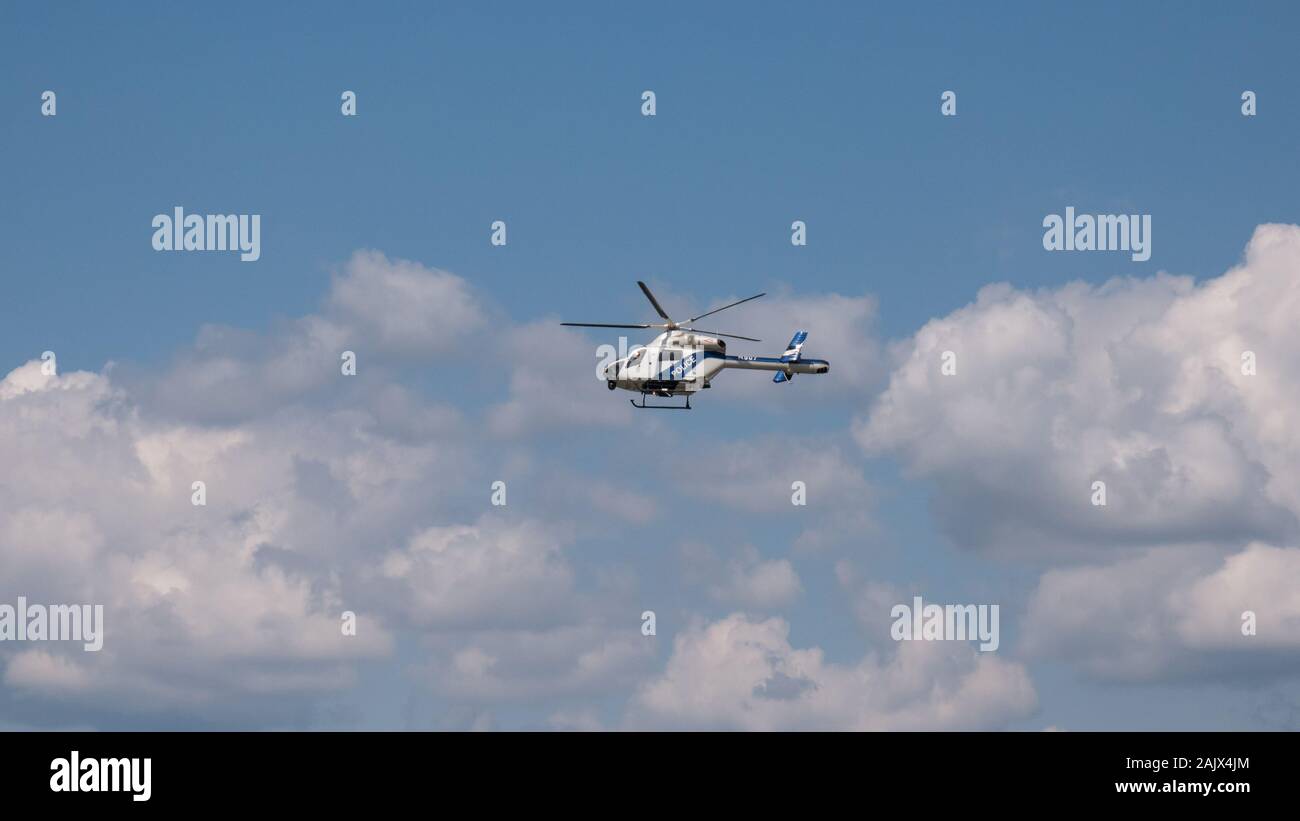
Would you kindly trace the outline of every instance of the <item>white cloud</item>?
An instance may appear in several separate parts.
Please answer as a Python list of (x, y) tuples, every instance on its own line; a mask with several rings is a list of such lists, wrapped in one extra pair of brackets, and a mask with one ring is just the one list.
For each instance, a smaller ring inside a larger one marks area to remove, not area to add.
[[(898, 362), (885, 393), (855, 426), (855, 436), (868, 453), (898, 455), (912, 473), (936, 481), (937, 510), (958, 542), (1015, 553), (1041, 554), (1060, 548), (1214, 539), (1276, 538), (1295, 535), (1300, 494), (1300, 432), (1282, 422), (1286, 409), (1300, 406), (1300, 353), (1290, 341), (1300, 306), (1300, 227), (1261, 226), (1248, 246), (1245, 264), (1206, 284), (1164, 275), (1144, 280), (1114, 280), (1099, 288), (1078, 283), (1028, 294), (1003, 285), (984, 288), (974, 304), (928, 324), (895, 350)], [(1261, 363), (1257, 377), (1241, 374), (1241, 353), (1252, 349)], [(957, 353), (958, 375), (940, 375), (940, 354), (947, 349)], [(1090, 504), (1093, 480), (1107, 482), (1107, 507)]]
[[(810, 550), (861, 538), (873, 529), (870, 512), (874, 494), (860, 464), (851, 459), (852, 445), (845, 439), (784, 434), (768, 438), (757, 446), (745, 440), (692, 445), (690, 456), (691, 480), (684, 484), (695, 510), (714, 502), (754, 516), (795, 517), (804, 527), (793, 543), (798, 550)], [(685, 456), (676, 450), (658, 453), (665, 474), (678, 476)], [(794, 505), (795, 482), (803, 483), (803, 505)]]
[(598, 732), (604, 730), (605, 726), (594, 709), (588, 708), (575, 710), (562, 710), (554, 713), (547, 719), (548, 728), (559, 731), (584, 732)]
[[(331, 289), (319, 313), (277, 322), (265, 333), (218, 325), (203, 326), (192, 348), (180, 352), (162, 377), (126, 367), (129, 387), (145, 396), (148, 411), (202, 422), (231, 423), (266, 414), (278, 408), (311, 399), (319, 407), (340, 396), (354, 400), (361, 384), (373, 391), (386, 374), (405, 361), (438, 363), (468, 351), (490, 347), (474, 342), (486, 326), (488, 310), (464, 278), (405, 260), (391, 260), (377, 251), (357, 251), (333, 279)], [(349, 349), (356, 355), (357, 377), (341, 382), (342, 354)], [(325, 388), (332, 388), (331, 396), (321, 396)]]
[[(104, 605), (104, 650), (91, 654), (58, 647), (37, 655), (7, 647), (6, 684), (37, 698), (75, 691), (88, 703), (120, 702), (144, 710), (199, 703), (236, 694), (259, 695), (314, 690), (339, 677), (340, 665), (389, 652), (389, 637), (380, 626), (352, 640), (341, 636), (338, 617), (343, 608), (337, 585), (321, 585), (283, 569), (258, 564), (259, 548), (287, 537), (282, 527), (293, 520), (278, 493), (271, 450), (256, 432), (150, 427), (106, 377), (81, 372), (45, 379), (37, 389), (18, 390), (38, 363), (23, 365), (0, 382), (0, 459), (25, 468), (4, 475), (0, 561), (6, 568), (5, 589), (34, 601)], [(189, 505), (190, 482), (200, 477), (210, 482), (208, 508)], [(238, 465), (244, 455), (260, 451), (262, 458)], [(304, 677), (300, 670), (314, 668), (317, 674)]]
[(377, 250), (357, 251), (345, 266), (343, 275), (334, 279), (327, 303), (328, 309), (346, 323), (358, 343), (371, 343), (370, 351), (380, 354), (405, 354), (423, 358), (466, 351), (468, 335), (482, 328), (486, 321), (485, 309), (465, 280), (449, 272), (428, 268), (418, 263), (405, 260), (391, 260)]
[(762, 610), (778, 608), (790, 604), (803, 593), (803, 587), (792, 563), (787, 559), (764, 560), (751, 548), (739, 552), (728, 564), (722, 578), (708, 588), (710, 597), (720, 603), (750, 609)]
[(422, 671), (435, 693), (463, 704), (530, 703), (626, 693), (652, 672), (655, 655), (655, 640), (641, 635), (635, 612), (623, 625), (604, 625), (590, 614), (579, 623), (535, 629), (487, 630), (468, 636), (439, 635), (427, 640), (432, 657)]
[(452, 627), (468, 624), (482, 626), (535, 624), (559, 608), (573, 595), (573, 574), (561, 554), (561, 540), (548, 533), (545, 524), (529, 521), (508, 524), (495, 522), (489, 514), (474, 525), (438, 526), (422, 529), (407, 544), (386, 554), (379, 566), (377, 582), (386, 589), (393, 583), (390, 603), (398, 608), (414, 623), (424, 626)]
[[(0, 380), (0, 459), (26, 468), (0, 477), (0, 564), (6, 568), (6, 588), (53, 601), (105, 603), (108, 627), (104, 650), (92, 656), (25, 657), (0, 647), (11, 692), (45, 700), (26, 720), (49, 724), (73, 707), (91, 725), (110, 715), (200, 720), (256, 726), (306, 720), (319, 697), (345, 698), (356, 685), (358, 664), (393, 657), (396, 631), (422, 637), (433, 660), (487, 660), (475, 679), (462, 663), (460, 684), (440, 673), (414, 682), (454, 699), (499, 692), (517, 697), (606, 689), (643, 663), (646, 646), (587, 627), (602, 623), (615, 597), (580, 590), (564, 549), (574, 536), (567, 518), (590, 530), (612, 521), (649, 522), (657, 507), (630, 490), (573, 471), (564, 476), (532, 464), (528, 435), (630, 420), (624, 403), (583, 400), (580, 389), (597, 388), (594, 350), (576, 333), (541, 325), (503, 323), (476, 348), (488, 372), (514, 373), (508, 399), (487, 412), (488, 426), (472, 424), (469, 410), (426, 400), (396, 381), (403, 360), (438, 367), (488, 323), (489, 310), (466, 281), (450, 273), (361, 251), (343, 267), (319, 313), (276, 323), (266, 333), (211, 325), (161, 375), (130, 367), (47, 376), (32, 361)], [(486, 516), (488, 475), (528, 477), (545, 520), (494, 509)], [(527, 665), (524, 645), (557, 647), (548, 673)], [(40, 680), (74, 682), (77, 669), (96, 684), (93, 689), (38, 687)], [(339, 354), (348, 347), (358, 354), (358, 377), (342, 377)], [(482, 482), (481, 506), (466, 522), (466, 485)], [(358, 614), (358, 636), (342, 637), (339, 617), (345, 608)], [(190, 505), (191, 483), (206, 482), (207, 507)], [(485, 432), (514, 440), (497, 446)], [(627, 634), (641, 639), (636, 621)]]
[(871, 653), (852, 667), (828, 662), (820, 648), (797, 649), (790, 644), (788, 624), (780, 618), (758, 619), (737, 614), (712, 623), (692, 627), (677, 636), (664, 673), (638, 689), (629, 718), (632, 726), (758, 730), (931, 730), (996, 729), (1033, 714), (1038, 698), (1024, 668), (961, 643), (901, 642), (892, 657)]
[[(573, 573), (560, 551), (566, 537), (547, 524), (520, 519), (459, 524), (432, 501), (463, 482), (466, 446), (453, 413), (446, 429), (413, 438), (411, 428), (436, 409), (408, 398), (393, 432), (363, 403), (349, 407), (276, 411), (235, 425), (199, 426), (142, 415), (131, 396), (105, 376), (80, 372), (45, 378), (32, 361), (0, 380), (0, 460), (25, 468), (0, 474), (0, 566), (5, 566), (5, 594), (54, 603), (104, 604), (104, 649), (94, 654), (57, 646), (37, 655), (8, 643), (0, 648), (7, 689), (43, 709), (24, 712), (28, 722), (58, 722), (71, 705), (82, 718), (171, 716), (258, 725), (299, 720), (316, 698), (347, 695), (356, 684), (358, 664), (393, 656), (393, 629), (460, 631), (459, 641), (512, 624), (535, 637), (576, 618)], [(587, 682), (616, 673), (621, 657), (593, 635), (588, 657), (575, 640), (573, 655), (588, 665)], [(342, 611), (358, 614), (357, 636), (341, 635)], [(207, 506), (189, 503), (194, 480), (206, 482)]]
[(492, 433), (504, 437), (519, 437), (561, 429), (582, 430), (627, 425), (633, 421), (633, 410), (624, 399), (631, 394), (611, 395), (597, 373), (599, 343), (550, 321), (541, 321), (503, 330), (499, 335), (496, 372), (503, 380), (508, 376), (508, 398), (489, 409), (487, 423)]
[(16, 653), (9, 659), (4, 671), (3, 681), (8, 686), (18, 690), (37, 691), (86, 691), (95, 684), (84, 667), (68, 655), (57, 655), (41, 650), (25, 650)]
[[(1044, 573), (1026, 614), (1024, 646), (1037, 655), (1065, 658), (1095, 677), (1123, 680), (1190, 679), (1294, 673), (1297, 602), (1285, 579), (1295, 579), (1300, 490), (1300, 429), (1290, 422), (1300, 404), (1300, 349), (1294, 345), (1295, 318), (1300, 315), (1300, 226), (1263, 225), (1252, 236), (1242, 263), (1221, 276), (1198, 284), (1185, 276), (1113, 281), (1099, 287), (1078, 283), (1029, 293), (998, 284), (981, 290), (975, 303), (927, 325), (893, 349), (897, 363), (886, 391), (853, 429), (867, 453), (896, 455), (912, 474), (934, 482), (936, 511), (950, 536), (959, 544), (1046, 562), (1088, 562)], [(1241, 614), (1249, 609), (1259, 614), (1259, 636), (1241, 636)], [(957, 376), (940, 375), (940, 354), (957, 353)], [(1093, 480), (1107, 483), (1107, 505), (1091, 505)], [(1256, 356), (1257, 374), (1242, 373), (1246, 350)]]
[[(1274, 547), (1257, 543), (1222, 558), (1212, 546), (1188, 545), (1155, 548), (1109, 564), (1058, 569), (1045, 573), (1031, 599), (1024, 620), (1024, 647), (1030, 654), (1070, 660), (1091, 676), (1107, 680), (1142, 681), (1173, 679), (1206, 679), (1263, 678), (1300, 672), (1300, 573), (1300, 549)], [(1246, 611), (1255, 614), (1254, 635), (1242, 633)]]

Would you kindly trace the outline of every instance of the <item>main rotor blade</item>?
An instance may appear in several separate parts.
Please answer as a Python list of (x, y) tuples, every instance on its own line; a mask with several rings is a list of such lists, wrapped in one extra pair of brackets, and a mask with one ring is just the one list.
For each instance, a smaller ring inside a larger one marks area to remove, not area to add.
[(589, 323), (563, 322), (559, 324), (564, 326), (583, 327), (618, 328), (633, 329), (643, 329), (655, 327), (661, 327), (657, 325), (644, 324), (619, 324)]
[(762, 340), (745, 336), (732, 334), (728, 334), (698, 329), (692, 328), (683, 328), (677, 330), (683, 330), (706, 335), (744, 340), (754, 342), (761, 342)]
[(668, 322), (672, 324), (672, 319), (665, 311), (651, 292), (645, 283), (641, 281), (637, 281), (637, 283), (660, 316)]
[(688, 324), (700, 319), (717, 313), (727, 309), (763, 296), (765, 296), (765, 292), (723, 306), (687, 320)]

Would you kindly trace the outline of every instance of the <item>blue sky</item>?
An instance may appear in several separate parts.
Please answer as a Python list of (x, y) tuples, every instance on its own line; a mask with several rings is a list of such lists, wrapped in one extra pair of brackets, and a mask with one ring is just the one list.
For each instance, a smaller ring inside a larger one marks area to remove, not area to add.
[[(1019, 293), (1167, 272), (1206, 282), (1239, 263), (1257, 225), (1295, 222), (1300, 118), (1294, 5), (1152, 4), (856, 4), (567, 4), (545, 9), (524, 4), (226, 5), (206, 13), (167, 4), (6, 4), (0, 11), (0, 248), (2, 373), (55, 349), (63, 373), (120, 363), (144, 415), (186, 420), (185, 412), (150, 408), (149, 376), (173, 371), (204, 325), (228, 326), (271, 337), (296, 317), (321, 314), (332, 284), (360, 248), (455, 274), (473, 291), (486, 319), (433, 360), (398, 353), (383, 363), (384, 379), (475, 420), (509, 397), (510, 356), (482, 354), (535, 321), (650, 321), (635, 279), (651, 282), (676, 317), (765, 289), (781, 300), (832, 294), (875, 300), (863, 347), (826, 350), (814, 325), (806, 350), (833, 363), (875, 358), (852, 393), (797, 383), (716, 399), (759, 374), (729, 374), (683, 418), (554, 425), (522, 436), (476, 439), (464, 485), (450, 483), (439, 502), (449, 522), (481, 517), (487, 479), (515, 469), (511, 508), (543, 520), (565, 507), (535, 485), (563, 475), (654, 499), (659, 517), (617, 535), (572, 510), (567, 558), (579, 589), (599, 599), (625, 583), (660, 614), (659, 668), (691, 618), (718, 620), (732, 610), (683, 580), (683, 541), (754, 550), (766, 561), (791, 561), (803, 593), (779, 608), (795, 647), (819, 646), (833, 662), (853, 664), (869, 645), (853, 614), (862, 588), (843, 574), (939, 602), (1003, 601), (1003, 655), (1014, 655), (1023, 610), (1042, 573), (1080, 560), (1007, 558), (966, 544), (937, 514), (959, 473), (935, 473), (898, 441), (872, 452), (854, 434), (890, 381), (889, 342), (906, 351), (918, 329), (971, 303), (986, 284), (1006, 281)], [(988, 725), (1032, 729), (1256, 727), (1260, 701), (1297, 698), (1292, 673), (1226, 683), (1170, 674), (1156, 681), (1110, 681), (1047, 656), (1022, 658), (1039, 705)], [(869, 490), (867, 517), (838, 535), (836, 548), (802, 553), (793, 546), (808, 522), (691, 502), (669, 466), (639, 457), (638, 443), (683, 454), (682, 479), (730, 481), (696, 462), (716, 454), (780, 449), (792, 428), (811, 453), (838, 452)], [(603, 724), (618, 724), (636, 677), (592, 694), (524, 695), (485, 707), (427, 691), (408, 669), (443, 661), (394, 619), (394, 655), (358, 665), (358, 683), (326, 699), (363, 726), (444, 726), (489, 715), (494, 726), (540, 726), (558, 711), (594, 706)], [(194, 213), (261, 213), (262, 259), (250, 265), (229, 254), (155, 253), (150, 219), (179, 205)], [(1154, 251), (1147, 263), (1116, 253), (1046, 253), (1041, 219), (1070, 205), (1091, 213), (1151, 213)], [(95, 703), (86, 712), (89, 723), (204, 724), (181, 708), (154, 717)], [(719, 330), (753, 333), (745, 306), (717, 318)], [(258, 725), (236, 692), (227, 694), (230, 725)], [(310, 409), (340, 401), (328, 386), (293, 400)], [(587, 378), (581, 403), (623, 403)], [(791, 323), (746, 352), (776, 352), (795, 326)], [(58, 92), (57, 117), (38, 116), (42, 90)], [(508, 246), (489, 245), (489, 223), (508, 221)], [(341, 91), (357, 92), (358, 117), (339, 116)], [(1258, 94), (1258, 117), (1239, 114), (1243, 89)], [(957, 92), (958, 116), (939, 115), (940, 93)], [(789, 224), (807, 221), (808, 246), (792, 247)], [(657, 93), (657, 116), (640, 117), (641, 91)], [(331, 726), (333, 713), (305, 711), (307, 724)], [(413, 520), (402, 537), (443, 520)]]
[[(200, 321), (258, 322), (311, 309), (326, 268), (360, 246), (429, 262), (485, 283), (516, 316), (642, 310), (631, 279), (656, 277), (705, 298), (787, 282), (877, 293), (887, 335), (906, 333), (934, 314), (959, 306), (988, 280), (1034, 286), (1163, 268), (1204, 277), (1222, 272), (1254, 225), (1295, 215), (1290, 191), (1300, 98), (1291, 82), (1296, 13), (1283, 4), (1245, 15), (1226, 6), (1149, 3), (1070, 7), (1022, 3), (994, 16), (965, 4), (896, 7), (823, 3), (797, 12), (776, 4), (661, 7), (654, 14), (578, 3), (556, 13), (516, 6), (385, 4), (363, 15), (346, 5), (300, 10), (231, 6), (229, 25), (161, 4), (124, 11), (96, 4), (5, 8), (6, 152), (24, 160), (5, 167), (7, 262), (31, 273), (17, 282), (25, 323), (5, 322), (3, 344), (23, 349), (51, 314), (113, 306), (106, 314), (73, 313), (61, 344), (79, 359), (158, 354), (160, 340), (180, 344)], [(179, 201), (206, 211), (257, 211), (267, 220), (264, 262), (246, 272), (225, 259), (159, 257), (139, 235), (138, 224)], [(1072, 203), (1104, 213), (1138, 206), (1161, 215), (1150, 264), (1044, 253), (1037, 243), (1042, 215)], [(61, 89), (58, 123), (30, 117), (34, 87)], [(484, 226), (501, 217), (514, 229), (507, 250), (489, 247)], [(655, 88), (662, 111), (653, 121), (635, 115), (642, 89)], [(149, 335), (115, 332), (128, 309), (149, 317)], [(1259, 93), (1261, 117), (1235, 117), (1243, 87)], [(356, 89), (363, 117), (338, 117), (338, 93)], [(935, 119), (941, 90), (959, 92), (958, 118)], [(811, 243), (799, 250), (787, 242), (792, 218), (811, 224)], [(218, 263), (224, 276), (190, 273)], [(1219, 225), (1234, 242), (1201, 229)]]

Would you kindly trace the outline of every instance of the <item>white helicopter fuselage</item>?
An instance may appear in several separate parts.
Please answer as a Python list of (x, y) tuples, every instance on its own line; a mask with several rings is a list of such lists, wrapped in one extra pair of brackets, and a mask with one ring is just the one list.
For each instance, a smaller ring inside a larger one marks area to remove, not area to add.
[(611, 390), (618, 388), (640, 393), (666, 397), (693, 393), (709, 388), (713, 379), (723, 370), (729, 368), (783, 372), (787, 380), (797, 373), (827, 373), (830, 364), (822, 360), (799, 359), (798, 354), (803, 342), (799, 332), (784, 357), (756, 357), (727, 355), (725, 340), (686, 330), (671, 330), (659, 335), (648, 345), (606, 366), (603, 374)]

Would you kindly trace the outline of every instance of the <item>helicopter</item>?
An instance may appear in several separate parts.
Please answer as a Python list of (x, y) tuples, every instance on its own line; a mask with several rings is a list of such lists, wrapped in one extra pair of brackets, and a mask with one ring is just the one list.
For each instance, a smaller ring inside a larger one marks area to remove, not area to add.
[[(643, 281), (636, 282), (664, 323), (621, 324), (562, 322), (563, 326), (605, 328), (638, 329), (660, 328), (664, 329), (649, 345), (637, 349), (627, 356), (606, 365), (601, 372), (609, 390), (622, 389), (640, 393), (641, 405), (634, 398), (629, 400), (637, 409), (691, 409), (690, 396), (711, 386), (711, 382), (724, 369), (775, 371), (773, 382), (778, 384), (792, 381), (796, 374), (823, 374), (829, 372), (829, 361), (803, 358), (802, 349), (808, 335), (806, 330), (797, 330), (783, 354), (778, 357), (741, 356), (727, 354), (727, 338), (760, 343), (756, 338), (693, 328), (693, 322), (766, 295), (761, 293), (711, 310), (680, 323), (673, 321)], [(685, 396), (685, 405), (647, 404), (649, 396), (665, 398)]]

